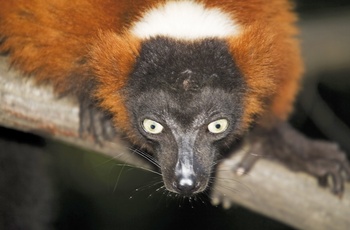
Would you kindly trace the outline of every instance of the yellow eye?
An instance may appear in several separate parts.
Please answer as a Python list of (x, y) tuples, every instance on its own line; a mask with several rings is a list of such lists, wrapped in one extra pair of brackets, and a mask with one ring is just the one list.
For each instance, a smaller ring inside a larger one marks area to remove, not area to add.
[(208, 125), (208, 129), (211, 133), (218, 134), (223, 132), (227, 129), (228, 125), (228, 121), (225, 119), (220, 119), (218, 120), (217, 120), (213, 122), (212, 122)]
[(162, 125), (155, 121), (148, 119), (144, 119), (143, 124), (143, 129), (148, 133), (153, 134), (157, 134), (161, 133), (164, 127)]

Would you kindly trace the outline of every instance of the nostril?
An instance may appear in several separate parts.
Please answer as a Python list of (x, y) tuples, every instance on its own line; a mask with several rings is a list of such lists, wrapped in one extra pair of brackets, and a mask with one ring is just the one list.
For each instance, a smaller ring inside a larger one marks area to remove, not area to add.
[(174, 181), (173, 184), (174, 189), (180, 194), (187, 195), (191, 195), (197, 192), (199, 185), (199, 183), (195, 183), (195, 181), (194, 179), (186, 178), (181, 178), (177, 181)]
[(179, 184), (180, 186), (185, 187), (191, 187), (195, 184), (194, 183), (193, 179), (187, 178), (182, 178), (181, 180), (180, 178)]

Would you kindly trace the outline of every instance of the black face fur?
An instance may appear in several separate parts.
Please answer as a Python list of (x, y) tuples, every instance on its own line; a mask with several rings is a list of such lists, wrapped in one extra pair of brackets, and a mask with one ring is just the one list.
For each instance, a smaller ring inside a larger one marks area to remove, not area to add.
[[(161, 170), (166, 188), (170, 191), (186, 195), (191, 195), (202, 191), (206, 189), (214, 163), (223, 145), (232, 140), (238, 134), (243, 110), (243, 96), (246, 88), (244, 80), (227, 48), (225, 41), (214, 39), (206, 39), (194, 42), (174, 40), (162, 37), (146, 40), (142, 45), (141, 52), (126, 88), (127, 106), (132, 118), (132, 122), (135, 132), (153, 154), (161, 166)], [(208, 124), (220, 119), (225, 119), (229, 122), (227, 129), (220, 133), (213, 133), (208, 130)], [(146, 131), (143, 126), (144, 119), (149, 119), (162, 125), (163, 129), (159, 134), (153, 134)]]

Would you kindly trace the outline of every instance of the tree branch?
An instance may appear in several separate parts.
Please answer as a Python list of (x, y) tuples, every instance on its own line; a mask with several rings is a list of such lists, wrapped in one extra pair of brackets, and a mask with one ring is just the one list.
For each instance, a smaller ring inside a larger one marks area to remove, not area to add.
[(232, 202), (243, 206), (254, 211), (299, 229), (320, 230), (332, 229), (339, 230), (346, 230), (350, 225), (350, 184), (346, 183), (345, 194), (341, 199), (334, 195), (327, 189), (323, 189), (318, 186), (316, 179), (306, 174), (293, 172), (278, 163), (262, 159), (258, 161), (249, 174), (244, 176), (237, 176), (231, 172), (233, 167), (239, 163), (244, 153), (239, 153), (224, 162), (219, 168), (216, 177), (215, 189), (212, 195), (212, 200), (213, 204), (222, 203), (225, 208), (230, 207)]
[(13, 70), (10, 71), (5, 58), (0, 56), (0, 125), (10, 128), (30, 132), (69, 143), (91, 150), (97, 151), (127, 163), (144, 167), (150, 166), (150, 164), (129, 150), (121, 139), (117, 139), (112, 142), (105, 142), (100, 145), (95, 144), (92, 135), (83, 139), (79, 137), (79, 108), (75, 99), (70, 97), (60, 98), (56, 98), (51, 87), (43, 85), (39, 86), (34, 82), (32, 78), (22, 76), (17, 72)]

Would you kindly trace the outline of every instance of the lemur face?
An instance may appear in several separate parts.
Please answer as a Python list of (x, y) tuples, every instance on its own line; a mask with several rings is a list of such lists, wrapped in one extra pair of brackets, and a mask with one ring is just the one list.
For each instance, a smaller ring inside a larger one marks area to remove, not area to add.
[(135, 133), (140, 136), (152, 151), (160, 166), (166, 188), (170, 191), (186, 195), (191, 195), (202, 191), (206, 189), (215, 160), (218, 156), (223, 144), (239, 133), (243, 108), (243, 96), (245, 92), (245, 85), (241, 75), (228, 51), (224, 41), (212, 39), (205, 39), (198, 42), (184, 42), (158, 37), (144, 42), (141, 47), (141, 52), (125, 91), (129, 113), (132, 117), (133, 128)]

